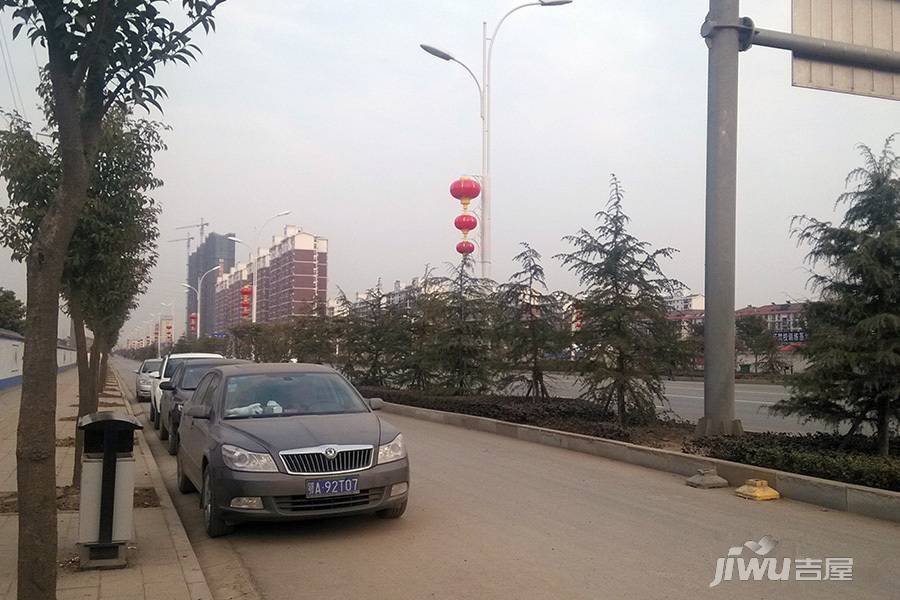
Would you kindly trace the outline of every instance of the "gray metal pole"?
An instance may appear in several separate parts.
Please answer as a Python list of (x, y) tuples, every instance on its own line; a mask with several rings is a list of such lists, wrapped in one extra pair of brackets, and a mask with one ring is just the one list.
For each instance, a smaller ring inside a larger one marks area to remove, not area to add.
[(755, 28), (753, 32), (752, 43), (756, 45), (789, 50), (799, 57), (863, 68), (867, 68), (896, 73), (900, 73), (900, 52), (799, 35), (763, 29)]
[(706, 38), (709, 49), (705, 262), (704, 375), (704, 415), (697, 424), (697, 435), (742, 434), (741, 422), (735, 419), (734, 396), (735, 318), (735, 232), (739, 39), (738, 29), (732, 26), (739, 24), (739, 0), (710, 0), (710, 9), (706, 26), (713, 25)]

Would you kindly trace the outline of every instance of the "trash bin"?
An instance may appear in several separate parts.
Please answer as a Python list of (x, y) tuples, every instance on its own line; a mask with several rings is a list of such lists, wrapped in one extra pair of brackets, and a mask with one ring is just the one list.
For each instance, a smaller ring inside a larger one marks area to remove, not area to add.
[(84, 447), (82, 457), (81, 488), (79, 512), (79, 534), (78, 541), (81, 568), (112, 568), (126, 566), (125, 545), (133, 536), (134, 454), (134, 431), (142, 429), (142, 425), (132, 416), (110, 411), (101, 411), (82, 416), (77, 425), (83, 431)]

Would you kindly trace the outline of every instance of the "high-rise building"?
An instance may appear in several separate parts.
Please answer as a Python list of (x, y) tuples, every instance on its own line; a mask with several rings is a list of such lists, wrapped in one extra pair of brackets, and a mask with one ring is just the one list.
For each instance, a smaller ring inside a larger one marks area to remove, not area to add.
[(301, 230), (295, 226), (286, 226), (280, 236), (273, 237), (269, 246), (260, 250), (254, 260), (255, 265), (240, 263), (227, 272), (220, 274), (214, 283), (215, 295), (215, 331), (223, 331), (242, 322), (240, 289), (245, 286), (253, 286), (254, 279), (259, 279), (254, 291), (257, 295), (256, 321), (261, 323), (283, 321), (295, 316), (314, 314), (324, 314), (327, 301), (327, 239)]
[[(204, 335), (208, 335), (216, 331), (216, 274), (211, 274), (204, 279), (200, 288), (199, 278), (205, 273), (219, 264), (222, 268), (219, 273), (230, 271), (235, 265), (235, 242), (227, 238), (234, 237), (233, 233), (224, 234), (210, 233), (190, 256), (188, 264), (188, 277), (187, 284), (200, 290), (201, 301), (200, 320), (197, 325), (199, 331)], [(187, 290), (187, 308), (185, 318), (185, 331), (187, 337), (191, 337), (190, 315), (198, 312), (197, 296), (192, 290)]]

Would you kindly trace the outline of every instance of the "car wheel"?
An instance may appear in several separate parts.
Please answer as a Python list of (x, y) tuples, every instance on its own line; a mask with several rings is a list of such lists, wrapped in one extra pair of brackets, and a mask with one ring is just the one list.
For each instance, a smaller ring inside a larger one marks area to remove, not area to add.
[(203, 489), (201, 495), (201, 504), (204, 515), (204, 522), (206, 531), (209, 537), (219, 537), (232, 532), (233, 526), (226, 522), (223, 517), (219, 508), (216, 503), (209, 469), (204, 470), (203, 485)]
[(180, 492), (186, 494), (196, 491), (196, 489), (192, 482), (184, 474), (181, 455), (179, 454), (176, 459), (176, 471), (177, 487)]
[(172, 431), (169, 435), (167, 446), (167, 450), (170, 455), (176, 455), (178, 451), (178, 435), (177, 431)]
[(155, 421), (156, 413), (155, 408), (152, 402), (153, 401), (150, 402), (149, 419), (149, 420), (152, 425)]
[(164, 420), (160, 417), (159, 439), (162, 441), (165, 441), (169, 439), (170, 435), (169, 431)]
[(161, 417), (160, 413), (157, 409), (154, 413), (153, 425), (154, 429), (155, 429), (159, 430), (161, 425)]
[(382, 510), (377, 512), (376, 514), (379, 518), (388, 519), (396, 519), (401, 517), (405, 512), (407, 505), (407, 500), (404, 500), (403, 502), (396, 506), (392, 508)]

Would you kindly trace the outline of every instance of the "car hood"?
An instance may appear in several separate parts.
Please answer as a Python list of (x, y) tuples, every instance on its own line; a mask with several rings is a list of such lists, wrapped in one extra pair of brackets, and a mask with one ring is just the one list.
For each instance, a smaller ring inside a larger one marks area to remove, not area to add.
[[(233, 419), (228, 419), (221, 421), (223, 429), (234, 435), (224, 435), (222, 441), (245, 447), (248, 451), (263, 449), (276, 453), (287, 450), (330, 444), (345, 445), (371, 445), (376, 447), (381, 443), (382, 423), (377, 416), (369, 412), (333, 415), (318, 415)], [(257, 444), (260, 448), (246, 447), (248, 442)]]

